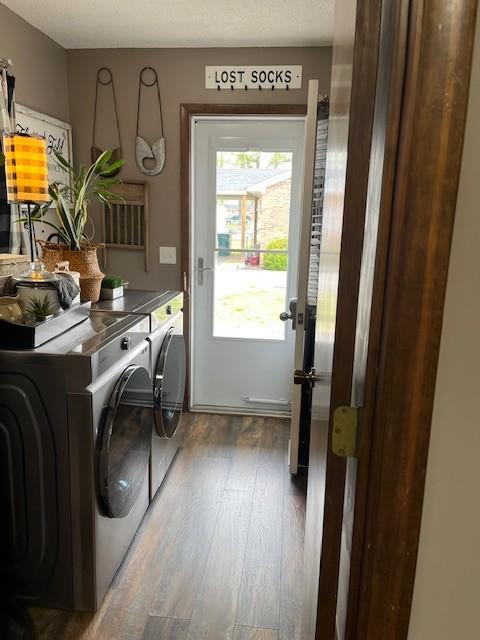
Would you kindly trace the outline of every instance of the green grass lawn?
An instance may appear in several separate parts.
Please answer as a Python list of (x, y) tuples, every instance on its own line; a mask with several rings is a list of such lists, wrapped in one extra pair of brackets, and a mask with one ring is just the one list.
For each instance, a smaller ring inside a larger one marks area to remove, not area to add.
[(284, 325), (279, 319), (279, 315), (285, 308), (285, 292), (284, 288), (260, 289), (252, 286), (244, 292), (227, 294), (217, 299), (215, 305), (215, 335), (220, 336), (245, 337), (280, 338), (284, 337)]

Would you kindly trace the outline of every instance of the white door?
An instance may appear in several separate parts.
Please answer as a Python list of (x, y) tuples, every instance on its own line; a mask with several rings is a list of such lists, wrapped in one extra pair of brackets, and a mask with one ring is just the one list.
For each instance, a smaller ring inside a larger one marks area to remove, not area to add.
[(192, 125), (192, 262), (191, 269), (193, 320), (192, 326), (191, 408), (216, 409), (269, 414), (290, 413), (294, 339), (291, 323), (282, 322), (278, 316), (288, 309), (288, 301), (296, 295), (297, 265), (304, 140), (304, 117), (242, 118), (194, 117)]
[[(305, 123), (304, 166), (301, 222), (300, 227), (299, 250), (297, 262), (297, 303), (294, 311), (296, 328), (295, 337), (294, 366), (295, 370), (302, 371), (313, 354), (306, 357), (306, 351), (313, 349), (312, 341), (315, 332), (311, 325), (316, 315), (318, 282), (320, 277), (325, 281), (325, 272), (320, 273), (320, 249), (323, 208), (323, 187), (325, 172), (328, 124), (328, 109), (323, 102), (319, 105), (319, 80), (309, 80), (307, 115)], [(297, 474), (299, 465), (306, 465), (305, 434), (302, 454), (303, 462), (299, 458), (301, 420), (310, 419), (301, 413), (306, 410), (304, 404), (310, 402), (310, 395), (305, 396), (305, 391), (300, 384), (294, 384), (292, 375), (292, 401), (288, 464), (291, 474)], [(328, 389), (324, 388), (325, 407), (328, 406)], [(329, 353), (325, 353), (323, 360), (328, 361)], [(329, 415), (326, 407), (324, 412)]]

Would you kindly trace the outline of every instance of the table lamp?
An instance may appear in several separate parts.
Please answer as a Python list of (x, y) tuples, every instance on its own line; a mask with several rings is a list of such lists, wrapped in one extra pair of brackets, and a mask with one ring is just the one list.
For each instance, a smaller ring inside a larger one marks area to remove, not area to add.
[(48, 171), (46, 141), (42, 136), (17, 133), (6, 133), (3, 138), (7, 195), (7, 199), (10, 204), (26, 204), (28, 213), (28, 225), (32, 272), (35, 268), (34, 238), (31, 211), (31, 205), (44, 203), (50, 200), (48, 190)]

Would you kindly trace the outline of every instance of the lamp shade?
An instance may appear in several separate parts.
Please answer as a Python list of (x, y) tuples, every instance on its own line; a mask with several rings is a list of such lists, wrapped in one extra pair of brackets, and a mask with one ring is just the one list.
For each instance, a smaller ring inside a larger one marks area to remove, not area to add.
[(8, 203), (15, 204), (28, 203), (35, 204), (49, 201), (48, 184), (48, 171), (46, 142), (44, 138), (36, 135), (16, 134), (5, 134), (3, 139), (4, 143), (5, 167), (7, 194)]

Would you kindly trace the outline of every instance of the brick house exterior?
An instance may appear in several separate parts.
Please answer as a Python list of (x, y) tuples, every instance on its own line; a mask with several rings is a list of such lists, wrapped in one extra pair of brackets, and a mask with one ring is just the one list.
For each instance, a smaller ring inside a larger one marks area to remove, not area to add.
[[(291, 170), (280, 167), (267, 169), (227, 167), (229, 168), (217, 168), (217, 215), (219, 215), (217, 227), (232, 236), (232, 246), (238, 248), (242, 246), (252, 248), (254, 244), (263, 250), (270, 241), (288, 237), (289, 225), (291, 181)], [(230, 208), (228, 214), (224, 212), (227, 201)], [(232, 204), (238, 202), (238, 207)]]
[(263, 247), (272, 240), (288, 237), (289, 225), (291, 178), (287, 178), (267, 186), (264, 193), (260, 196), (258, 204), (257, 241)]

